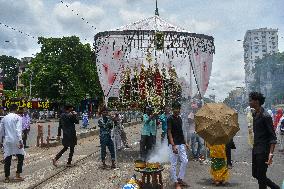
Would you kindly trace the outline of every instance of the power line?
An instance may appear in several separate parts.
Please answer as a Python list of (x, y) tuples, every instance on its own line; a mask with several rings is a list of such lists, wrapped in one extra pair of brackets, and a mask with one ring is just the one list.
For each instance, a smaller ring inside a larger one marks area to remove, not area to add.
[(65, 4), (62, 0), (60, 2), (68, 8), (70, 8), (73, 13), (79, 17), (80, 17), (81, 20), (88, 25), (93, 29), (95, 30), (98, 29), (83, 17), (78, 14), (78, 12), (74, 12), (76, 11), (70, 7), (70, 4), (69, 6), (66, 2)]
[(37, 39), (37, 37), (31, 35), (21, 30), (20, 30), (8, 25), (1, 22), (0, 21), (0, 25), (1, 25), (16, 32), (19, 32), (21, 34), (34, 39)]

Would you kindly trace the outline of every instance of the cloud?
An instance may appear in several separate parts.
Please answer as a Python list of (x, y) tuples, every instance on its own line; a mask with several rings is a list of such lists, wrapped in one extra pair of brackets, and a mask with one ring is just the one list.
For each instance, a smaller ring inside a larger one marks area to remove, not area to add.
[(181, 19), (176, 15), (171, 14), (169, 20), (172, 23), (176, 23), (176, 25), (181, 26), (187, 30), (188, 31), (195, 33), (207, 33), (212, 31), (221, 25), (220, 24), (218, 21), (212, 20), (198, 20), (194, 18)]
[(139, 10), (133, 10), (121, 9), (119, 12), (119, 14), (124, 23), (134, 22), (148, 17), (151, 16), (151, 15), (144, 13), (138, 9)]
[[(61, 28), (61, 30), (70, 35), (78, 35), (83, 39), (87, 38), (88, 40), (92, 39), (96, 29), (103, 18), (105, 14), (105, 10), (101, 7), (94, 5), (88, 5), (77, 1), (67, 5), (70, 7), (68, 8), (64, 5), (61, 3), (56, 4), (54, 8), (53, 13), (54, 16)], [(91, 27), (94, 26), (95, 28)]]
[[(206, 0), (198, 2), (179, 0), (174, 1), (166, 0), (158, 2), (160, 15), (163, 19), (167, 20), (172, 24), (186, 29), (191, 32), (200, 33), (213, 36), (215, 40), (216, 52), (213, 63), (212, 76), (210, 80), (208, 93), (212, 92), (213, 87), (218, 99), (225, 98), (228, 92), (232, 89), (238, 86), (243, 86), (244, 76), (243, 49), (241, 42), (236, 42), (237, 39), (243, 39), (246, 30), (264, 27), (279, 28), (279, 48), (282, 52), (284, 48), (284, 33), (283, 14), (284, 1), (278, 0), (252, 0), (246, 1), (232, 0), (228, 1), (220, 0)], [(0, 0), (0, 21), (35, 36), (54, 37), (58, 37), (72, 35), (78, 35), (83, 41), (86, 37), (88, 43), (92, 43), (94, 35), (98, 32), (120, 27), (121, 26), (154, 15), (155, 1), (151, 0), (83, 0), (85, 1), (74, 0), (66, 1), (70, 7), (69, 9), (59, 1), (35, 0)], [(19, 58), (26, 56), (30, 56), (41, 49), (37, 41), (1, 26), (0, 27), (0, 53), (15, 56)], [(92, 30), (91, 26), (84, 23), (81, 18), (74, 13), (74, 11), (84, 18), (98, 29)], [(10, 43), (2, 43), (6, 40), (12, 41)]]
[[(0, 18), (1, 22), (10, 26), (25, 33), (29, 34), (33, 36), (38, 36), (41, 30), (41, 22), (40, 18), (42, 18), (42, 11), (44, 8), (43, 4), (41, 0), (24, 0), (20, 1), (12, 0), (10, 1), (0, 0)], [(7, 55), (17, 56), (21, 56), (25, 51), (29, 51), (29, 49), (38, 48), (37, 40), (30, 38), (25, 35), (13, 30), (7, 28), (2, 25), (0, 27), (0, 52)], [(3, 41), (7, 41), (5, 40), (11, 41), (3, 45)]]

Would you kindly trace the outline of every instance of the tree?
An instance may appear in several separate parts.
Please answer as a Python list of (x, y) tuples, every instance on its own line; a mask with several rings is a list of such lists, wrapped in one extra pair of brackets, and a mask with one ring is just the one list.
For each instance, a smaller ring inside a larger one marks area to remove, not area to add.
[(283, 93), (284, 81), (284, 52), (280, 53), (278, 53), (270, 55), (265, 56), (261, 59), (259, 59), (255, 62), (255, 66), (252, 71), (253, 71), (254, 75), (254, 81), (252, 84), (253, 88), (252, 89), (256, 91), (266, 90), (266, 84), (269, 83), (271, 87), (268, 92), (269, 92), (269, 94), (266, 98), (266, 104), (278, 103), (280, 102), (274, 102), (276, 98), (280, 101), (283, 101), (284, 91)]
[(102, 98), (103, 93), (99, 81), (96, 66), (93, 60), (93, 53), (89, 44), (82, 44), (77, 36), (72, 36), (71, 37), (55, 38), (46, 38), (40, 37), (38, 43), (42, 45), (41, 50), (32, 61), (28, 70), (23, 77), (27, 86), (30, 79), (32, 79), (32, 96), (57, 102), (64, 103), (79, 104), (86, 96)]
[(2, 70), (3, 75), (3, 79), (4, 89), (7, 90), (16, 90), (17, 79), (18, 71), (20, 60), (11, 56), (2, 55), (1, 57), (0, 55), (0, 67)]

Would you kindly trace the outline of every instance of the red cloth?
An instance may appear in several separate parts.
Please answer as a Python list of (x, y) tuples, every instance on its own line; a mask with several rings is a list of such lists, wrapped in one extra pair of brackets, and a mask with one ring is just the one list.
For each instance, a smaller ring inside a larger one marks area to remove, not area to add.
[(274, 130), (276, 130), (278, 124), (283, 114), (283, 110), (279, 108), (277, 111), (276, 116), (275, 114), (274, 125), (273, 123), (274, 126)]

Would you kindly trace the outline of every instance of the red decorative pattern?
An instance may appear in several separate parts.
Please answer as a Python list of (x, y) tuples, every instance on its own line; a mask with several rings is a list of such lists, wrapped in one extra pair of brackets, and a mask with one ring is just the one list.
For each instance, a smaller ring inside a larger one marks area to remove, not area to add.
[(162, 94), (162, 85), (163, 87), (162, 77), (160, 73), (158, 67), (155, 72), (154, 80), (155, 84), (155, 91), (157, 95), (161, 96)]
[(106, 63), (104, 63), (103, 66), (105, 72), (108, 73), (109, 65)]

